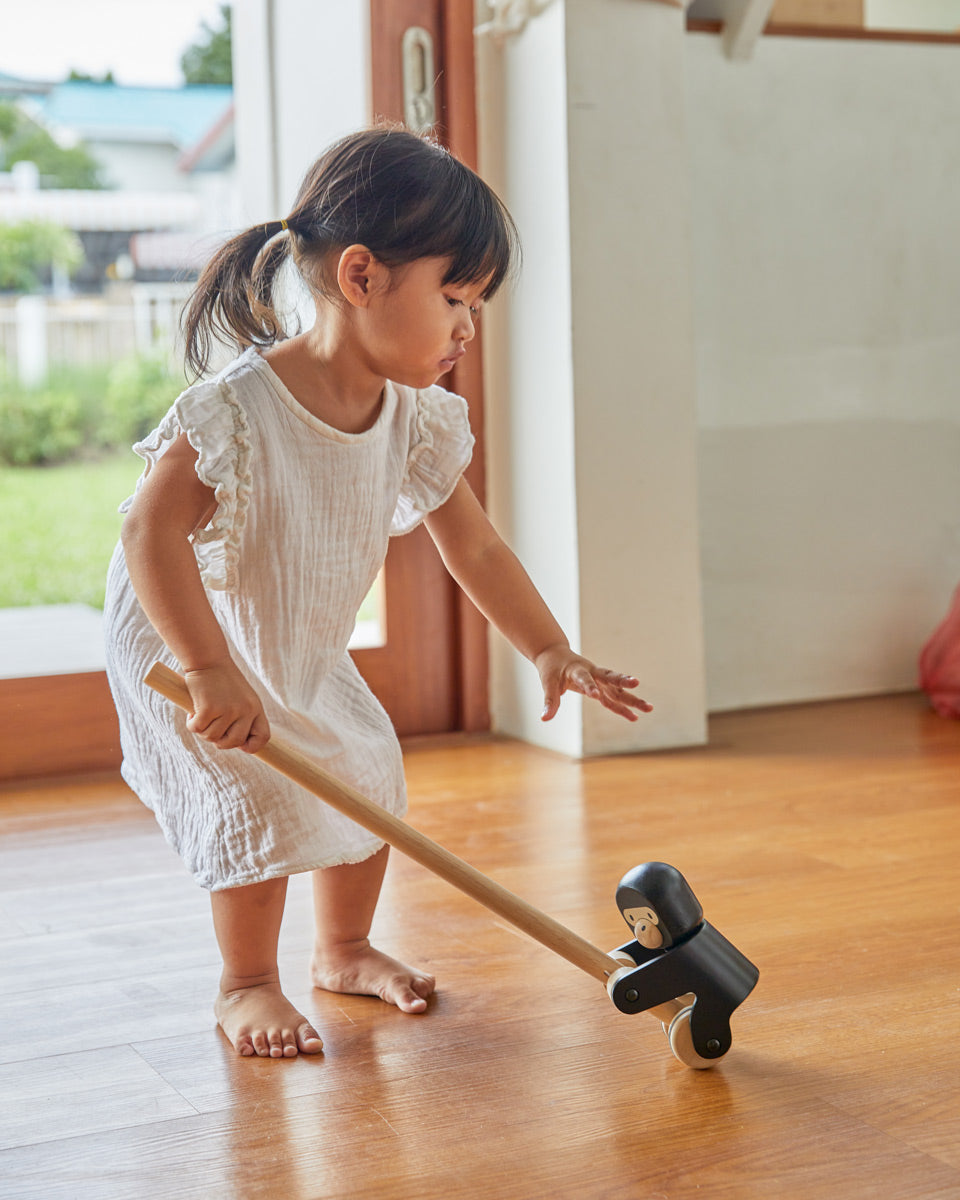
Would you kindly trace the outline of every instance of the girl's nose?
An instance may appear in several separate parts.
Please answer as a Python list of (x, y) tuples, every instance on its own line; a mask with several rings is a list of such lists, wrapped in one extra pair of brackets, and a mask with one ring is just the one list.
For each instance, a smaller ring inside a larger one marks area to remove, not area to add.
[(473, 340), (475, 333), (475, 327), (470, 313), (468, 309), (464, 309), (462, 313), (462, 318), (458, 325), (458, 339), (465, 343)]

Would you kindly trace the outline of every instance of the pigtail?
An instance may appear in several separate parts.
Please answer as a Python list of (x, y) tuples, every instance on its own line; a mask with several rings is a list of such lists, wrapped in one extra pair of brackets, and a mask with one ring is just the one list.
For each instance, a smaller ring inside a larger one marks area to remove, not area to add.
[(276, 222), (254, 226), (229, 240), (215, 253), (202, 272), (184, 312), (182, 322), (187, 366), (200, 378), (210, 365), (214, 343), (240, 346), (271, 345), (285, 335), (274, 306), (273, 293), (275, 280), (290, 251), (286, 222)]

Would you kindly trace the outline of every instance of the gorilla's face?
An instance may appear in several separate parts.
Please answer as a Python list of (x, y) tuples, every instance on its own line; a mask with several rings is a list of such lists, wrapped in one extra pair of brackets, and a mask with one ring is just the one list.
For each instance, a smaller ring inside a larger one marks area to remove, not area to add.
[(629, 925), (633, 930), (636, 941), (642, 946), (652, 950), (662, 948), (664, 940), (663, 934), (659, 926), (659, 919), (655, 911), (647, 906), (624, 908), (622, 914)]
[(616, 896), (617, 904), (639, 944), (647, 949), (668, 950), (695, 931), (703, 919), (702, 909), (685, 879), (676, 868), (662, 862), (648, 862), (632, 869), (621, 879)]

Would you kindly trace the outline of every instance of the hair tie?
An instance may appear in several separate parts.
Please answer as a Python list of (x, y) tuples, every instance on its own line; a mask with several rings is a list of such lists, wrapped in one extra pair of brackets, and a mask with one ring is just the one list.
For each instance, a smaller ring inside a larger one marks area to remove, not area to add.
[[(290, 230), (287, 219), (280, 219), (279, 221), (269, 222), (263, 225), (264, 236), (268, 239), (274, 237), (279, 232)], [(272, 228), (277, 225), (281, 226), (279, 230)]]
[(281, 227), (283, 231), (288, 231), (288, 223), (286, 219), (281, 219)]

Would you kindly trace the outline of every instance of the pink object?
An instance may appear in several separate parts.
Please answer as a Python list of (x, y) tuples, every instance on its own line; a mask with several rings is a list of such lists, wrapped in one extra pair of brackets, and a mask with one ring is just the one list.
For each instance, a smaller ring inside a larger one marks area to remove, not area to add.
[(929, 696), (932, 706), (937, 713), (945, 717), (960, 718), (960, 586), (954, 593), (946, 617), (935, 630), (921, 651), (919, 662), (919, 683), (922, 690)]

